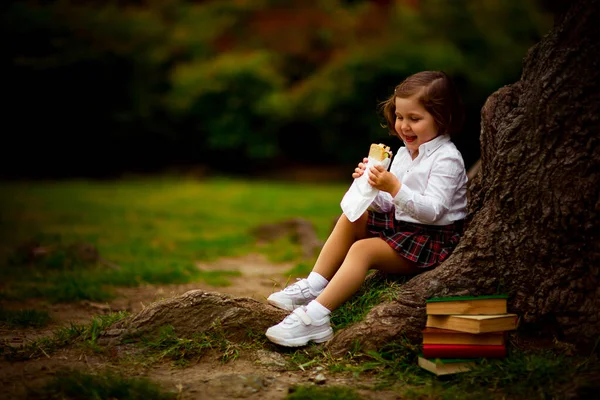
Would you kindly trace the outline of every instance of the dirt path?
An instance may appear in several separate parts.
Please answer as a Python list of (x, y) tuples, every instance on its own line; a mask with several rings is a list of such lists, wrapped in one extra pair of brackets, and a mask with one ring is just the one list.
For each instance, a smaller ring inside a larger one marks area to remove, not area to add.
[[(274, 400), (285, 398), (292, 386), (300, 384), (311, 384), (319, 373), (325, 377), (325, 385), (347, 385), (368, 387), (372, 384), (367, 377), (362, 377), (360, 382), (348, 374), (330, 374), (317, 365), (312, 365), (304, 370), (289, 371), (283, 356), (276, 351), (245, 351), (235, 360), (223, 364), (219, 359), (219, 354), (206, 354), (198, 363), (191, 363), (187, 368), (174, 368), (171, 363), (155, 364), (151, 366), (142, 366), (123, 361), (118, 355), (95, 354), (73, 347), (33, 360), (11, 363), (0, 360), (0, 387), (4, 388), (3, 399), (21, 399), (26, 397), (28, 388), (40, 386), (62, 368), (71, 368), (83, 371), (99, 371), (107, 368), (117, 370), (129, 376), (145, 376), (161, 384), (165, 389), (178, 392), (179, 399), (225, 399), (238, 398)], [(85, 302), (66, 304), (49, 304), (36, 300), (5, 305), (6, 308), (32, 308), (48, 311), (54, 321), (44, 329), (0, 330), (0, 340), (12, 345), (19, 345), (50, 334), (60, 326), (89, 323), (94, 315), (123, 310), (135, 313), (151, 303), (166, 298), (182, 294), (190, 290), (199, 289), (224, 293), (240, 297), (250, 297), (265, 303), (269, 294), (287, 284), (289, 278), (284, 275), (292, 265), (270, 264), (262, 256), (251, 255), (237, 259), (222, 259), (214, 263), (199, 263), (197, 267), (205, 271), (218, 270), (239, 271), (241, 276), (228, 278), (232, 285), (218, 288), (199, 282), (177, 285), (145, 285), (134, 288), (119, 288), (115, 299), (106, 303)], [(390, 391), (372, 392), (366, 389), (359, 389), (364, 398), (394, 399), (398, 396)]]
[(103, 303), (87, 301), (83, 301), (76, 303), (66, 303), (52, 304), (42, 300), (34, 299), (18, 302), (3, 301), (2, 306), (7, 309), (33, 309), (47, 311), (52, 319), (51, 323), (43, 329), (31, 329), (17, 330), (0, 328), (0, 341), (11, 343), (16, 345), (37, 339), (41, 336), (51, 335), (57, 328), (71, 324), (86, 324), (96, 315), (119, 311), (138, 312), (146, 306), (159, 300), (180, 295), (190, 290), (200, 289), (228, 294), (238, 297), (250, 297), (258, 301), (265, 302), (269, 294), (280, 289), (281, 285), (285, 285), (288, 279), (283, 274), (292, 267), (287, 264), (271, 264), (262, 255), (250, 255), (240, 258), (227, 258), (221, 259), (214, 263), (197, 263), (198, 268), (204, 271), (239, 271), (241, 276), (226, 277), (232, 284), (228, 286), (212, 286), (201, 281), (192, 283), (169, 285), (143, 285), (131, 288), (116, 288), (116, 299)]

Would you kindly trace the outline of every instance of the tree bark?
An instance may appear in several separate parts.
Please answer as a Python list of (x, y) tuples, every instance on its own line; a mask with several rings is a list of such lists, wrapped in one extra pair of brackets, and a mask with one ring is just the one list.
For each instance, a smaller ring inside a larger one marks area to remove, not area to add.
[(119, 344), (121, 340), (131, 336), (135, 337), (148, 333), (156, 333), (162, 326), (171, 325), (178, 337), (191, 337), (195, 334), (214, 332), (222, 333), (224, 337), (235, 342), (248, 342), (261, 335), (271, 326), (280, 322), (288, 313), (284, 311), (249, 298), (233, 298), (227, 295), (199, 290), (192, 290), (181, 295), (154, 303), (135, 314), (116, 323), (104, 332), (99, 342), (104, 345)]
[(481, 112), (481, 171), (470, 184), (470, 222), (460, 243), (450, 258), (439, 267), (416, 277), (401, 287), (396, 300), (376, 306), (362, 322), (339, 333), (328, 346), (335, 353), (345, 352), (357, 339), (366, 348), (378, 348), (404, 335), (416, 342), (425, 323), (425, 301), (428, 297), (509, 293), (509, 311), (520, 315), (522, 328), (530, 327), (569, 342), (585, 346), (593, 343), (600, 335), (600, 289), (598, 285), (600, 261), (598, 214), (600, 210), (600, 150), (598, 143), (600, 128), (600, 16), (598, 0), (579, 0), (571, 3), (564, 13), (556, 17), (554, 28), (526, 56), (520, 81), (500, 89), (489, 97)]

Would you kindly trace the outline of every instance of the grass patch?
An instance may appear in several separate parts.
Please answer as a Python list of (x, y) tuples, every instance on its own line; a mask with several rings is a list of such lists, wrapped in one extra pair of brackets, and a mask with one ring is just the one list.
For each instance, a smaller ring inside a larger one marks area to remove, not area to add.
[[(417, 365), (417, 355), (420, 351), (420, 347), (403, 338), (386, 345), (377, 351), (363, 351), (358, 343), (354, 345), (344, 357), (335, 358), (326, 352), (320, 352), (318, 364), (327, 368), (331, 373), (346, 372), (351, 372), (356, 378), (367, 373), (376, 378), (376, 389), (389, 387), (399, 382), (403, 384), (423, 384), (424, 378), (428, 378)], [(298, 361), (309, 354), (293, 354), (291, 359)]]
[(297, 260), (302, 259), (302, 250), (300, 246), (292, 240), (291, 235), (286, 235), (277, 239), (260, 245), (260, 251), (268, 255), (269, 262), (278, 263), (292, 262)]
[(336, 363), (332, 360), (327, 352), (323, 350), (322, 346), (310, 342), (307, 346), (298, 349), (292, 348), (280, 349), (285, 354), (288, 361), (289, 370), (302, 370), (302, 371), (319, 366), (323, 367), (326, 366), (332, 367)]
[(406, 280), (406, 277), (393, 277), (391, 276), (387, 277), (383, 274), (374, 273), (368, 277), (357, 293), (356, 293), (340, 307), (332, 312), (331, 317), (331, 321), (334, 329), (341, 329), (362, 320), (367, 313), (376, 305), (381, 303), (382, 299), (392, 299), (397, 287)]
[(412, 386), (404, 389), (403, 398), (427, 399), (447, 399), (451, 398), (478, 399), (490, 397), (507, 398), (566, 398), (565, 390), (569, 389), (574, 394), (590, 393), (600, 387), (597, 379), (600, 374), (600, 365), (594, 353), (588, 357), (576, 356), (568, 356), (551, 351), (527, 351), (513, 350), (506, 359), (482, 359), (476, 361), (476, 367), (468, 372), (442, 377), (437, 377), (418, 367), (416, 359), (420, 347), (404, 342), (393, 343), (376, 352), (358, 353), (355, 359), (363, 361), (344, 367), (357, 373), (372, 372), (379, 378), (378, 387), (388, 387), (398, 383)]
[(37, 399), (68, 399), (72, 400), (103, 399), (138, 400), (155, 399), (160, 400), (175, 399), (177, 394), (173, 392), (166, 392), (153, 382), (143, 378), (130, 378), (108, 371), (97, 374), (90, 374), (74, 370), (64, 370), (58, 372), (56, 376), (46, 385), (41, 389), (29, 391), (28, 398)]
[[(0, 298), (17, 299), (40, 297), (56, 302), (87, 300), (104, 302), (112, 297), (112, 287), (178, 283), (203, 280), (212, 285), (228, 285), (228, 278), (236, 274), (231, 271), (198, 271), (196, 261), (209, 262), (221, 257), (236, 257), (258, 252), (277, 262), (301, 262), (302, 258), (300, 246), (286, 237), (260, 246), (250, 232), (259, 225), (300, 217), (310, 220), (316, 227), (319, 238), (324, 239), (329, 233), (333, 219), (340, 214), (339, 202), (348, 185), (319, 185), (267, 182), (253, 182), (223, 179), (200, 181), (158, 177), (153, 179), (132, 179), (103, 182), (81, 181), (39, 182), (0, 182), (0, 282), (7, 283), (0, 286)], [(91, 259), (78, 251), (77, 243), (95, 247), (102, 259)], [(119, 265), (117, 270), (111, 264)]]
[(210, 350), (215, 350), (221, 353), (219, 360), (224, 363), (237, 359), (243, 349), (247, 349), (261, 345), (257, 342), (252, 344), (248, 343), (235, 343), (228, 340), (224, 335), (217, 323), (209, 331), (195, 334), (188, 338), (184, 338), (178, 337), (173, 327), (169, 325), (161, 327), (157, 335), (152, 336), (148, 335), (142, 336), (139, 343), (140, 347), (146, 350), (144, 357), (152, 362), (161, 361), (167, 359), (172, 361), (175, 366), (182, 367), (186, 367), (192, 362), (197, 362)]
[(34, 278), (28, 282), (22, 282), (14, 283), (10, 289), (6, 291), (6, 297), (12, 300), (22, 300), (28, 298), (43, 298), (52, 303), (67, 302), (82, 300), (88, 300), (96, 302), (103, 302), (115, 298), (112, 289), (94, 279), (98, 274), (92, 273), (70, 272), (72, 273), (59, 273), (51, 274), (45, 279), (41, 276)]
[[(447, 382), (441, 381), (441, 389), (444, 390), (451, 387), (457, 390), (461, 390), (465, 393), (479, 394), (483, 396), (486, 392), (499, 390), (508, 397), (521, 398), (569, 398), (564, 388), (571, 386), (572, 394), (587, 390), (591, 387), (600, 388), (600, 384), (597, 379), (600, 374), (600, 369), (595, 355), (588, 357), (582, 357), (568, 356), (550, 351), (526, 352), (513, 351), (511, 355), (505, 359), (499, 360), (482, 360), (474, 370), (464, 374), (459, 374)], [(583, 378), (585, 380), (588, 375), (593, 381), (582, 381), (576, 386), (570, 385), (574, 382)]]
[(50, 315), (46, 311), (42, 311), (33, 309), (15, 310), (6, 310), (0, 307), (0, 326), (5, 326), (9, 328), (26, 328), (30, 327), (39, 328), (47, 326), (51, 319)]
[(360, 400), (363, 398), (352, 389), (346, 387), (334, 386), (321, 387), (309, 385), (302, 385), (291, 388), (292, 392), (284, 399), (289, 400)]
[(159, 360), (166, 358), (173, 360), (177, 366), (186, 366), (190, 360), (194, 359), (198, 360), (204, 355), (207, 350), (212, 348), (213, 344), (206, 335), (195, 335), (189, 339), (180, 338), (176, 335), (172, 326), (165, 326), (160, 329), (158, 337), (154, 338), (143, 337), (141, 343), (144, 348), (155, 354), (155, 358)]
[(438, 377), (418, 367), (417, 362), (420, 346), (413, 344), (406, 340), (399, 340), (385, 346), (377, 351), (363, 351), (358, 344), (343, 357), (333, 358), (322, 346), (312, 345), (290, 351), (285, 355), (291, 370), (309, 370), (318, 367), (326, 368), (330, 373), (350, 372), (357, 379), (366, 374), (375, 379), (375, 385), (369, 390), (391, 389), (404, 399), (439, 399), (526, 398), (556, 399), (569, 398), (593, 398), (600, 388), (600, 364), (594, 351), (588, 356), (569, 356), (556, 351), (544, 350), (527, 351), (514, 348), (506, 359), (482, 359), (476, 361), (476, 367), (468, 372), (448, 376)]
[(292, 277), (305, 277), (309, 275), (313, 268), (316, 260), (316, 259), (309, 261), (302, 261), (298, 263), (292, 268), (286, 272), (286, 275)]
[(63, 327), (56, 330), (52, 336), (40, 338), (30, 343), (17, 347), (0, 344), (0, 354), (6, 359), (10, 361), (26, 360), (46, 356), (61, 348), (77, 342), (83, 346), (97, 352), (101, 352), (104, 350), (96, 343), (103, 330), (129, 315), (126, 311), (113, 313), (94, 317), (92, 321), (86, 325), (71, 324), (69, 327)]
[(199, 271), (199, 278), (206, 282), (208, 284), (212, 286), (221, 287), (225, 287), (231, 285), (231, 282), (226, 278), (231, 277), (236, 277), (241, 276), (241, 272), (235, 271), (222, 270), (220, 271)]

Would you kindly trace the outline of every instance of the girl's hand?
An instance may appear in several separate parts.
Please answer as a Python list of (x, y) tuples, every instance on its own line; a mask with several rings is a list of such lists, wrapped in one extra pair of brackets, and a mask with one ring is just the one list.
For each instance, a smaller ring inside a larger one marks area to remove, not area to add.
[(389, 193), (394, 197), (396, 196), (399, 191), (401, 187), (401, 183), (395, 175), (388, 171), (382, 166), (374, 166), (369, 169), (369, 178), (368, 182), (375, 188)]
[(368, 158), (364, 158), (362, 162), (358, 164), (358, 165), (357, 169), (356, 167), (353, 174), (352, 173), (352, 177), (355, 179), (358, 178), (363, 175), (363, 174), (366, 169), (366, 165), (368, 162)]

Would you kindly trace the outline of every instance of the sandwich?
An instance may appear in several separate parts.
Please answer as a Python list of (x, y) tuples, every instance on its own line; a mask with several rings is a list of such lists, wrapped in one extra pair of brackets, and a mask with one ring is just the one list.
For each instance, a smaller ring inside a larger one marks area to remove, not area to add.
[(392, 157), (392, 153), (389, 146), (385, 146), (385, 145), (381, 143), (377, 144), (374, 143), (370, 145), (369, 157), (379, 161), (383, 161), (386, 158), (390, 158)]

